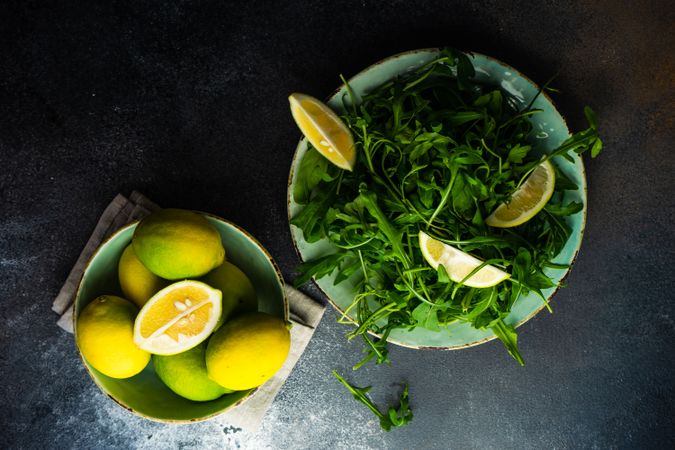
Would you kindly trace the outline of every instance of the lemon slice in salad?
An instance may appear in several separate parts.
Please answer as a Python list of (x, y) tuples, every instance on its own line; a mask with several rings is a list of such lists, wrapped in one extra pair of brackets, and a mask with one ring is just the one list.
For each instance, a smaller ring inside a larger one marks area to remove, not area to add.
[(485, 221), (486, 224), (493, 227), (505, 228), (517, 226), (522, 224), (534, 217), (546, 204), (553, 194), (555, 182), (555, 171), (551, 163), (547, 159), (537, 167), (528, 177), (525, 181), (515, 192), (512, 196), (510, 201), (499, 205)]
[(356, 160), (355, 146), (351, 132), (338, 116), (326, 105), (317, 99), (308, 95), (298, 93), (290, 94), (289, 99), (292, 115), (297, 125), (313, 146), (325, 157), (331, 162), (342, 169), (352, 171)]
[(439, 265), (443, 265), (451, 280), (455, 282), (460, 282), (464, 281), (464, 285), (477, 288), (486, 288), (496, 285), (510, 277), (508, 273), (503, 271), (492, 265), (485, 265), (468, 279), (464, 280), (472, 271), (481, 265), (484, 262), (471, 255), (435, 239), (420, 230), (419, 235), (419, 242), (422, 253), (427, 262), (436, 270)]

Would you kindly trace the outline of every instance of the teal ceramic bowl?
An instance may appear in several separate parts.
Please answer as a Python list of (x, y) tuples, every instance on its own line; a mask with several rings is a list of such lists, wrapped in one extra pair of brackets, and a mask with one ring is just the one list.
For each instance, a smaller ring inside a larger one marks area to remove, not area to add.
[[(241, 391), (224, 395), (218, 399), (206, 402), (197, 402), (185, 399), (172, 392), (156, 375), (151, 361), (139, 375), (124, 379), (115, 379), (102, 374), (95, 369), (82, 357), (84, 365), (94, 382), (108, 397), (129, 411), (151, 420), (173, 423), (196, 422), (214, 417), (243, 403), (256, 390)], [(236, 225), (218, 217), (203, 214), (220, 232), (228, 260), (240, 268), (250, 279), (256, 289), (259, 310), (272, 315), (288, 320), (288, 305), (283, 286), (283, 278), (275, 262), (258, 241)], [(117, 268), (122, 252), (131, 241), (137, 223), (132, 223), (119, 230), (98, 248), (86, 267), (76, 295), (74, 320), (76, 325), (80, 313), (85, 306), (100, 295), (109, 294), (123, 296), (118, 281)]]
[[(571, 135), (564, 119), (546, 94), (537, 96), (540, 87), (512, 67), (491, 57), (475, 53), (471, 56), (478, 81), (500, 87), (511, 94), (523, 107), (536, 97), (534, 107), (544, 111), (532, 117), (539, 150), (548, 153), (557, 147)], [(391, 332), (388, 341), (395, 344), (412, 348), (459, 349), (484, 343), (496, 337), (490, 330), (478, 330), (465, 323), (456, 322), (442, 328), (439, 333), (419, 327), (412, 330), (396, 329)], [(390, 57), (367, 68), (348, 81), (357, 95), (362, 95), (387, 81), (410, 72), (436, 58), (439, 53), (439, 49), (423, 49), (404, 53)], [(571, 163), (560, 157), (553, 160), (556, 166), (578, 185), (581, 189), (566, 192), (566, 201), (583, 202), (584, 210), (569, 218), (568, 223), (572, 229), (572, 235), (555, 261), (572, 266), (581, 244), (586, 214), (586, 184), (584, 168), (581, 158), (575, 154)], [(334, 307), (343, 314), (353, 299), (355, 291), (353, 284), (348, 280), (338, 285), (333, 284), (334, 276), (328, 276), (315, 281)], [(541, 299), (533, 294), (519, 297), (515, 303), (510, 314), (504, 321), (508, 324), (519, 326), (534, 316), (545, 306)], [(291, 232), (298, 254), (304, 262), (332, 252), (333, 248), (327, 240), (310, 244), (305, 241), (300, 230), (291, 224)], [(297, 169), (307, 149), (307, 141), (302, 138), (296, 149), (289, 177), (288, 200), (289, 220), (302, 208), (293, 201), (292, 193), (297, 179)], [(342, 98), (347, 94), (344, 84), (327, 101), (332, 108), (340, 108)], [(564, 270), (558, 269), (549, 269), (545, 272), (556, 282), (563, 281), (570, 268)], [(542, 291), (549, 301), (557, 290), (553, 288)]]

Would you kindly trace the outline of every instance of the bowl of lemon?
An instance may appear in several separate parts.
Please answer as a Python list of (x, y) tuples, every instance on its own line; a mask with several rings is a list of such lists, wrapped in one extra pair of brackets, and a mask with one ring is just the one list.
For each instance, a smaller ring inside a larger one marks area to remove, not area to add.
[(76, 294), (74, 321), (75, 339), (85, 367), (95, 383), (107, 396), (126, 409), (147, 419), (172, 423), (192, 422), (209, 419), (241, 404), (282, 366), (290, 349), (288, 306), (279, 269), (270, 255), (255, 239), (233, 223), (212, 215), (177, 209), (162, 209), (119, 230), (99, 247), (87, 265)]

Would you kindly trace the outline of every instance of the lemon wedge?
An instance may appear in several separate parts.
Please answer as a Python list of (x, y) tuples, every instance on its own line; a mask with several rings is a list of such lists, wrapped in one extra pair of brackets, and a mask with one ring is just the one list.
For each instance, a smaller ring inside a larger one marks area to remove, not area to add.
[(551, 163), (547, 159), (537, 167), (528, 177), (512, 196), (510, 201), (499, 205), (485, 221), (486, 224), (493, 227), (505, 228), (517, 226), (522, 224), (534, 217), (546, 204), (553, 194), (555, 182), (555, 171)]
[[(460, 282), (484, 262), (471, 255), (435, 239), (420, 230), (419, 235), (419, 242), (422, 253), (427, 262), (435, 269), (442, 264), (452, 281), (456, 282)], [(489, 264), (483, 267), (468, 279), (464, 281), (464, 285), (477, 288), (486, 288), (496, 285), (511, 276), (509, 274)]]
[(191, 349), (206, 339), (216, 327), (222, 312), (222, 292), (201, 282), (186, 280), (168, 286), (157, 293), (144, 305), (136, 318), (134, 325), (134, 341), (138, 347), (151, 353), (161, 355), (173, 355)]
[(293, 92), (289, 97), (290, 106), (292, 115), (297, 125), (309, 141), (319, 152), (331, 162), (342, 169), (352, 171), (356, 160), (355, 146), (351, 132), (338, 116), (326, 105), (317, 99), (308, 95)]

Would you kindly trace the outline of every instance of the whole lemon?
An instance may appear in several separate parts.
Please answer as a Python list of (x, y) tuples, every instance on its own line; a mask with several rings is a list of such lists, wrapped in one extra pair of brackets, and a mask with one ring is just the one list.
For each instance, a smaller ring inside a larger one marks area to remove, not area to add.
[(132, 238), (132, 242), (135, 253), (144, 266), (153, 273), (165, 279), (173, 280), (200, 277), (223, 263), (225, 257), (225, 253), (218, 230), (203, 216), (191, 211), (176, 209), (163, 209), (153, 213), (142, 220), (137, 227)]
[(224, 387), (235, 391), (254, 388), (261, 385), (275, 374), (283, 364), (288, 354), (290, 347), (290, 335), (286, 322), (279, 318), (260, 312), (254, 312), (237, 317), (224, 324), (218, 331), (213, 334), (208, 344), (206, 354), (206, 364), (209, 377)]
[(140, 308), (156, 293), (164, 287), (168, 285), (167, 281), (159, 277), (147, 269), (136, 256), (132, 245), (128, 245), (123, 252), (118, 265), (118, 276), (121, 288), (126, 298), (134, 302)]
[(242, 313), (257, 311), (257, 298), (255, 290), (252, 283), (243, 271), (229, 261), (225, 261), (222, 265), (207, 274), (203, 279), (204, 282), (217, 289), (222, 292), (222, 315), (216, 330), (224, 322), (232, 316)]
[(88, 304), (79, 315), (76, 328), (76, 338), (77, 344), (84, 358), (97, 370), (105, 375), (115, 378), (127, 378), (137, 374), (143, 370), (150, 360), (150, 353), (139, 349), (133, 341), (133, 329), (135, 317), (139, 309), (132, 303), (120, 297), (109, 295), (103, 295)]
[(208, 378), (205, 361), (206, 341), (189, 350), (178, 354), (169, 356), (153, 355), (152, 359), (155, 371), (161, 380), (176, 394), (193, 401), (207, 401), (217, 399), (224, 394), (232, 392)]

